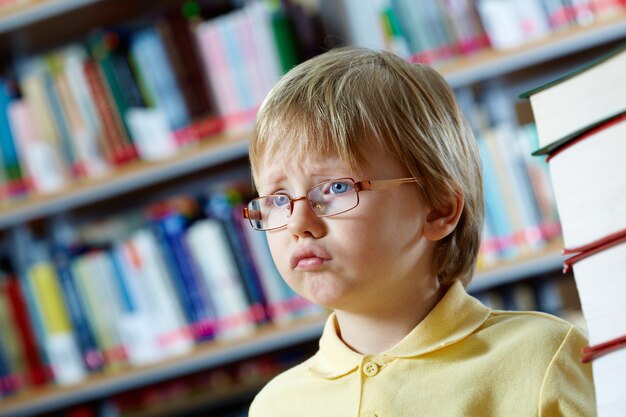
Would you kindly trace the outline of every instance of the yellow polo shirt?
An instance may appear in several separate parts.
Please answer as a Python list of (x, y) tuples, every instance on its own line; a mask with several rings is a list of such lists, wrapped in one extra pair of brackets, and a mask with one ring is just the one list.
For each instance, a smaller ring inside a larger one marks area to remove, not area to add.
[(320, 341), (320, 349), (312, 358), (276, 377), (255, 398), (250, 409), (249, 417), (353, 417), (478, 416), (482, 417), (547, 416), (595, 416), (595, 400), (590, 365), (579, 362), (581, 348), (587, 344), (585, 337), (573, 325), (544, 313), (492, 311), (467, 293), (458, 281), (447, 292), (442, 299), (421, 323), (394, 347), (378, 355), (361, 355), (348, 348), (338, 336), (338, 328), (334, 314), (329, 317)]

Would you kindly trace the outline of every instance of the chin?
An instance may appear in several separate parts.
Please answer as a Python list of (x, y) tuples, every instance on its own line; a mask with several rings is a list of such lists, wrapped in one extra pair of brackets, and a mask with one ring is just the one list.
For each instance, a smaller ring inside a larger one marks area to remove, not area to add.
[(283, 275), (287, 284), (299, 295), (311, 302), (324, 308), (335, 309), (345, 304), (348, 295), (352, 293), (349, 287), (344, 280), (340, 279), (335, 275), (330, 273), (310, 273), (305, 272), (293, 273), (295, 271), (289, 271), (292, 273)]

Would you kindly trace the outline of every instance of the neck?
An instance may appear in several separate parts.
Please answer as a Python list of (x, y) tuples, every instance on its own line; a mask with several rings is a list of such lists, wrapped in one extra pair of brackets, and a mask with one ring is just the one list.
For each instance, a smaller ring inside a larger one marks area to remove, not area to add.
[(442, 297), (445, 292), (444, 288), (440, 286), (437, 279), (429, 280), (429, 285), (414, 292), (406, 292), (405, 297), (389, 303), (380, 303), (389, 305), (366, 313), (337, 310), (335, 312), (340, 331), (340, 337), (352, 350), (365, 355), (371, 355), (383, 352), (396, 345), (424, 319)]

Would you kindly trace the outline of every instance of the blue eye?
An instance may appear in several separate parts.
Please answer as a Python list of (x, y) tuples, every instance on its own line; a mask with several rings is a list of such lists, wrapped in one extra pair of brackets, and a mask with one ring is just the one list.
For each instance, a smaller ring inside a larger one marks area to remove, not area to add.
[(330, 192), (334, 194), (342, 194), (350, 190), (350, 186), (348, 183), (344, 182), (333, 182), (330, 188)]
[(285, 195), (275, 195), (271, 197), (271, 201), (272, 205), (279, 207), (281, 207), (289, 204), (289, 197)]

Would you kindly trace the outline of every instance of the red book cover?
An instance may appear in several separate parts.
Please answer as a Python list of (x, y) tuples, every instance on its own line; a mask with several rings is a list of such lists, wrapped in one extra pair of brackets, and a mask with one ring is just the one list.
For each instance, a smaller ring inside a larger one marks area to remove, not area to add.
[(27, 310), (26, 303), (16, 276), (12, 275), (7, 277), (7, 292), (10, 305), (10, 309), (16, 322), (19, 333), (20, 341), (23, 347), (30, 374), (25, 376), (27, 384), (40, 385), (45, 384), (52, 377), (50, 371), (44, 363), (40, 355), (36, 340)]

